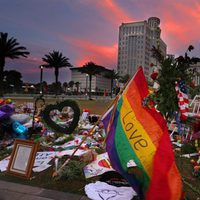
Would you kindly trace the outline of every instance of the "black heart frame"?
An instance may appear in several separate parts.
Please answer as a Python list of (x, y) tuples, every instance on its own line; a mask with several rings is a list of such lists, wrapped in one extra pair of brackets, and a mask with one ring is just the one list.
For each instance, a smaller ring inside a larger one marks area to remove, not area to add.
[[(72, 133), (77, 126), (79, 121), (80, 115), (80, 109), (78, 105), (75, 101), (71, 100), (67, 100), (60, 102), (56, 104), (51, 104), (47, 105), (42, 113), (44, 122), (46, 123), (48, 127), (49, 127), (55, 131), (57, 131), (61, 133), (70, 134)], [(52, 120), (50, 116), (50, 112), (53, 110), (58, 110), (61, 112), (64, 107), (69, 107), (73, 110), (74, 114), (73, 119), (69, 126), (70, 127), (63, 127), (59, 125), (54, 121)]]

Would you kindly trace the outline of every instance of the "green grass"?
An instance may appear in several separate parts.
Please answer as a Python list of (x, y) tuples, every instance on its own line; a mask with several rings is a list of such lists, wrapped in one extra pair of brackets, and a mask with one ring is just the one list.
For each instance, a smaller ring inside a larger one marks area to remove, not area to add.
[[(91, 112), (91, 114), (100, 114), (98, 115), (105, 113), (109, 107), (111, 105), (112, 101), (111, 99), (99, 100), (90, 100), (78, 99), (74, 99), (78, 104), (80, 106), (80, 110), (83, 111), (83, 109), (89, 109)], [(34, 103), (34, 99), (22, 100), (24, 99), (13, 99), (15, 98), (11, 99), (14, 101), (16, 105), (20, 105), (20, 104), (32, 102)], [(47, 105), (48, 104), (55, 104), (57, 100), (52, 98), (50, 99), (45, 99)], [(61, 101), (60, 99), (59, 101)]]

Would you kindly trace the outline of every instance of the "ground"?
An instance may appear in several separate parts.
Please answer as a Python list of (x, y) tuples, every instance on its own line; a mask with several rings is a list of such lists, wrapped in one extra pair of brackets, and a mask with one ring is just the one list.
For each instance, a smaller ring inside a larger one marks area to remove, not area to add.
[[(83, 174), (77, 178), (70, 181), (66, 179), (56, 180), (52, 178), (53, 171), (54, 171), (53, 167), (52, 167), (42, 172), (32, 174), (31, 180), (25, 180), (17, 177), (11, 176), (5, 173), (0, 173), (0, 179), (2, 180), (21, 183), (24, 184), (36, 186), (63, 191), (75, 193), (84, 194), (84, 186), (88, 183), (97, 180), (101, 177), (95, 177), (94, 179), (90, 179), (86, 180)], [(190, 159), (186, 158), (180, 158), (180, 151), (174, 150), (176, 162), (178, 168), (183, 179), (183, 186), (186, 197), (190, 200), (197, 200), (200, 196), (200, 177), (194, 177), (192, 174), (192, 166), (190, 162)], [(87, 108), (90, 109), (92, 114), (101, 114), (105, 112), (110, 105), (111, 101), (107, 100), (102, 101), (92, 100), (94, 101), (79, 100), (78, 103), (81, 109)], [(1, 150), (0, 153), (0, 159), (4, 158), (9, 152)], [(18, 104), (25, 101), (14, 100)], [(50, 99), (47, 103), (51, 103)]]
[[(186, 158), (181, 158), (180, 156), (180, 152), (176, 153), (175, 152), (175, 157), (177, 166), (182, 177), (183, 183), (183, 189), (187, 198), (187, 199), (192, 200), (196, 200), (199, 198), (200, 200), (200, 177), (194, 177), (192, 174), (193, 167), (192, 166), (190, 162), (190, 159)], [(197, 157), (194, 157), (194, 159), (197, 159)]]

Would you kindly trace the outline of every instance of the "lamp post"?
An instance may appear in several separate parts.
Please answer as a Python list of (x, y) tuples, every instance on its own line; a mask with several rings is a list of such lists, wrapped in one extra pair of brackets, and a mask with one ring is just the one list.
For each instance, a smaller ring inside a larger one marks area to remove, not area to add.
[(7, 80), (7, 76), (5, 76), (7, 75), (3, 76), (3, 84), (2, 89), (4, 93), (7, 87), (6, 88), (7, 83), (6, 85), (7, 81), (6, 78)]
[(88, 94), (88, 76), (90, 75), (86, 74), (86, 97)]
[(40, 66), (40, 93), (42, 96), (43, 92), (43, 82), (42, 84), (43, 80), (43, 68), (44, 68), (41, 64)]

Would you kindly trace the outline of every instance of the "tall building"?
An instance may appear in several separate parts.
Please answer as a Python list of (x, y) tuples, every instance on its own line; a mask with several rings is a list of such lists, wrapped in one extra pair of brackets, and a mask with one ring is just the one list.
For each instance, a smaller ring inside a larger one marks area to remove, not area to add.
[(157, 64), (155, 60), (152, 58), (151, 53), (152, 45), (159, 49), (164, 56), (166, 56), (166, 51), (167, 47), (163, 40), (162, 40), (160, 36), (161, 32), (160, 26), (160, 19), (156, 17), (152, 17), (147, 20), (143, 21), (128, 23), (122, 23), (119, 29), (118, 53), (118, 70), (119, 74), (124, 75), (128, 74), (133, 75), (136, 71), (139, 66), (143, 66), (145, 75), (148, 78), (150, 74), (150, 67), (151, 63)]

